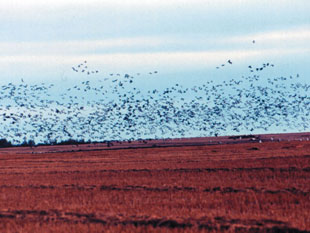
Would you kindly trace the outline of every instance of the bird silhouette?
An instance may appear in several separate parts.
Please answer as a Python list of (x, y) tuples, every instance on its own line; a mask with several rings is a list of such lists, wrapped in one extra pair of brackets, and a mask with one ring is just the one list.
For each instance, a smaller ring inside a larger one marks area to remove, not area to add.
[[(44, 83), (31, 84), (25, 83), (23, 79), (19, 84), (10, 83), (0, 86), (0, 123), (1, 127), (0, 138), (4, 138), (16, 145), (21, 144), (26, 140), (32, 140), (36, 143), (54, 144), (68, 140), (98, 142), (116, 140), (125, 140), (157, 138), (190, 137), (194, 135), (205, 136), (225, 135), (228, 131), (233, 133), (250, 132), (266, 132), (270, 129), (277, 128), (291, 128), (297, 130), (304, 130), (309, 129), (308, 123), (310, 119), (310, 99), (307, 94), (310, 89), (310, 85), (306, 83), (301, 83), (300, 74), (292, 75), (288, 77), (271, 77), (263, 75), (265, 70), (274, 69), (274, 64), (269, 61), (259, 64), (245, 66), (245, 75), (239, 78), (231, 78), (224, 81), (216, 80), (210, 80), (198, 85), (184, 86), (180, 83), (157, 88), (153, 87), (147, 88), (139, 82), (141, 78), (135, 79), (139, 75), (144, 76), (152, 73), (153, 78), (159, 71), (139, 72), (135, 75), (116, 73), (110, 73), (107, 78), (97, 70), (89, 70), (90, 62), (85, 61), (72, 68), (73, 72), (79, 72), (88, 74), (89, 78), (69, 86), (63, 87), (63, 83), (48, 84)], [(90, 77), (98, 72), (98, 80)], [(230, 60), (226, 61), (231, 65), (236, 63)]]

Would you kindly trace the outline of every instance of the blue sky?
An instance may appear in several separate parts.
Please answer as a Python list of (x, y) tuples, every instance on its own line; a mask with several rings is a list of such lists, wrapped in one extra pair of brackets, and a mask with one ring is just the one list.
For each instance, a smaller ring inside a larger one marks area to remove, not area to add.
[[(266, 86), (271, 85), (266, 81), (279, 77), (299, 77), (299, 81), (309, 83), (310, 73), (310, 0), (169, 0), (47, 0), (43, 1), (27, 0), (0, 1), (0, 86), (13, 82), (11, 86), (3, 88), (3, 90), (22, 84), (52, 83), (56, 85), (49, 90), (49, 98), (46, 94), (23, 97), (26, 102), (47, 98), (57, 102), (66, 93), (75, 100), (78, 105), (88, 104), (95, 113), (98, 107), (92, 104), (97, 103), (97, 91), (86, 93), (72, 89), (75, 85), (83, 86), (87, 85), (100, 86), (100, 94), (113, 92), (113, 78), (110, 73), (119, 73), (118, 81), (125, 81), (124, 74), (134, 75), (134, 87), (145, 92), (174, 86), (176, 83), (190, 90), (182, 103), (197, 101), (195, 88), (203, 86), (212, 89), (208, 82), (226, 83), (253, 75), (248, 67), (261, 67), (263, 63), (275, 64), (259, 72), (259, 85)], [(268, 132), (304, 131), (308, 115), (300, 111), (297, 123), (293, 110), (290, 117), (280, 115), (273, 119)], [(4, 115), (3, 121), (9, 132), (22, 131), (23, 124), (29, 128), (36, 118), (22, 119), (14, 128)], [(12, 113), (17, 114), (23, 111), (34, 111), (23, 106), (18, 108), (5, 106), (5, 98), (21, 99), (9, 96), (3, 97), (1, 113)], [(87, 60), (88, 69), (100, 71), (91, 75), (74, 71), (71, 67), (75, 67)], [(50, 119), (56, 133), (64, 125), (56, 118)], [(43, 117), (56, 106), (54, 101), (50, 107), (39, 114)], [(236, 134), (234, 128), (223, 130), (222, 134)], [(186, 137), (202, 135), (189, 130)], [(226, 88), (221, 95), (229, 95), (233, 89)], [(33, 88), (37, 91), (37, 86), (27, 86), (25, 94)], [(28, 137), (26, 131), (21, 133), (20, 140), (24, 140), (23, 136)], [(246, 133), (248, 122), (244, 122), (244, 131), (238, 133)], [(253, 133), (267, 133), (263, 130), (259, 129)], [(120, 97), (106, 96), (116, 101)], [(110, 100), (106, 99), (100, 104), (108, 104)], [(250, 116), (255, 115), (249, 105)], [(203, 135), (210, 135), (209, 131), (202, 131)], [(289, 90), (301, 90), (298, 86)], [(87, 120), (92, 114), (84, 116)], [(276, 102), (279, 96), (273, 96)], [(90, 138), (94, 132), (89, 131)], [(256, 122), (251, 122), (253, 128)], [(96, 123), (95, 128), (101, 125)], [(228, 64), (229, 59), (233, 64)], [(278, 121), (283, 121), (279, 126)], [(286, 81), (288, 88), (290, 83)]]
[[(180, 82), (192, 82), (217, 78), (225, 78), (230, 75), (235, 77), (246, 73), (248, 64), (260, 64), (266, 61), (276, 63), (277, 75), (285, 75), (299, 73), (305, 79), (309, 78), (310, 56), (310, 18), (309, 14), (310, 4), (309, 0), (219, 0), (215, 1), (203, 0), (173, 0), (169, 1), (159, 0), (122, 0), (87, 0), (49, 0), (40, 2), (32, 0), (0, 1), (0, 64), (1, 82), (17, 81), (21, 78), (27, 81), (76, 80), (85, 78), (73, 73), (71, 67), (87, 59), (90, 67), (101, 71), (95, 78), (103, 78), (112, 72), (127, 73), (146, 73), (152, 70), (159, 70), (158, 81), (163, 82), (169, 78), (178, 78)], [(214, 68), (229, 59), (233, 60), (234, 66), (219, 71)], [(257, 41), (253, 45), (252, 40)]]

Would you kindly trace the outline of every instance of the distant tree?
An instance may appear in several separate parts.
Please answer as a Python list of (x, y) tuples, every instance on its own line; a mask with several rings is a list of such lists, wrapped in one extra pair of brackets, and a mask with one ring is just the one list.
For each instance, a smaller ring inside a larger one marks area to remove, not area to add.
[(35, 140), (28, 140), (28, 146), (32, 147), (36, 145), (34, 141)]
[(10, 142), (5, 139), (0, 139), (0, 146), (1, 148), (6, 147), (11, 147), (12, 146), (11, 142)]

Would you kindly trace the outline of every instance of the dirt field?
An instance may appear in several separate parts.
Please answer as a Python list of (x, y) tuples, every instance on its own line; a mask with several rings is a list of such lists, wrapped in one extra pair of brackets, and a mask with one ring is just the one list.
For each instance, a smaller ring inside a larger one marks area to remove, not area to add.
[(0, 150), (0, 232), (159, 232), (310, 232), (310, 142), (304, 138), (301, 141), (273, 140), (261, 142), (250, 139), (237, 143), (217, 142), (218, 144), (207, 145), (203, 144), (172, 147), (170, 146), (157, 148), (153, 145), (149, 148), (122, 149), (110, 147), (97, 150), (71, 151), (73, 146), (61, 147), (62, 151), (43, 148), (16, 148)]

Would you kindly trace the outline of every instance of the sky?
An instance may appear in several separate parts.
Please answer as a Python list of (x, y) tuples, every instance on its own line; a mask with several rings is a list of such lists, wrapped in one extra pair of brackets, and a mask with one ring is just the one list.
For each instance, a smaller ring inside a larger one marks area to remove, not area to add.
[[(22, 79), (29, 82), (44, 81), (63, 81), (72, 82), (88, 78), (72, 72), (72, 68), (86, 59), (90, 67), (101, 71), (92, 79), (105, 77), (110, 73), (146, 73), (158, 69), (158, 83), (163, 86), (168, 79), (177, 80), (189, 85), (194, 82), (246, 75), (247, 65), (268, 62), (275, 62), (277, 75), (300, 74), (302, 78), (308, 79), (310, 72), (310, 15), (310, 0), (219, 0), (215, 1), (207, 0), (143, 0), (87, 0), (48, 0), (44, 1), (24, 0), (0, 1), (0, 83), (17, 82)], [(229, 60), (233, 61), (234, 66), (219, 70), (214, 68)]]
[[(261, 81), (270, 78), (294, 76), (309, 84), (310, 80), (310, 0), (156, 0), (47, 0), (43, 1), (27, 0), (2, 0), (0, 6), (0, 85), (50, 83), (56, 84), (51, 95), (54, 100), (60, 100), (61, 95), (75, 85), (90, 81), (95, 85), (101, 81), (111, 79), (111, 73), (118, 74), (121, 79), (126, 73), (135, 77), (134, 85), (139, 89), (144, 90), (162, 89), (180, 84), (185, 88), (201, 86), (211, 81), (222, 83), (232, 79), (237, 80), (251, 75), (249, 67), (261, 67), (264, 63), (273, 64), (272, 69), (269, 67), (260, 72)], [(89, 70), (99, 71), (91, 75), (75, 71), (80, 63), (87, 64)], [(79, 97), (84, 98), (84, 92), (76, 92)], [(2, 115), (7, 111), (4, 107), (0, 113)], [(96, 98), (95, 94), (86, 98)], [(196, 97), (191, 95), (188, 101)], [(232, 131), (225, 134), (233, 134), (236, 132)], [(276, 127), (275, 132), (282, 131)], [(0, 106), (5, 105), (3, 100)], [(231, 90), (227, 89), (226, 94)]]

